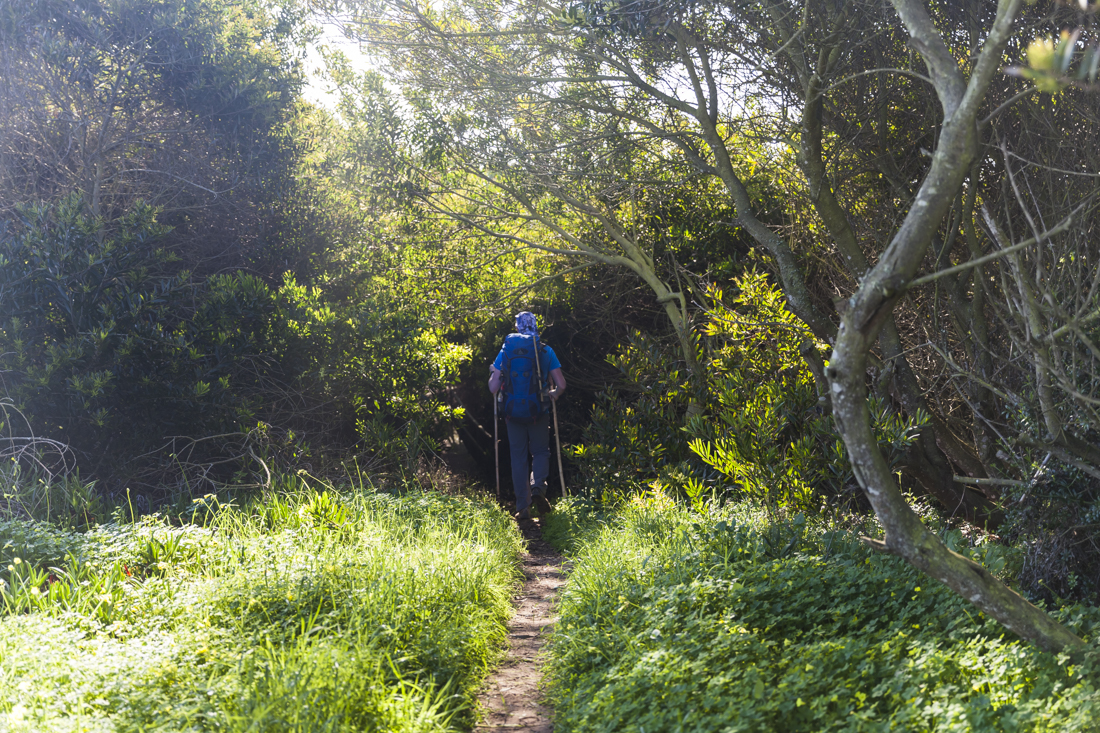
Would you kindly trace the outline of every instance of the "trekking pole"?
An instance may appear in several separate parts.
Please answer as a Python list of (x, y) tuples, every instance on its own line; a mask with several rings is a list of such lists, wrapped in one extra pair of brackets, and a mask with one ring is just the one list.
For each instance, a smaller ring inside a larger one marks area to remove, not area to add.
[(564, 476), (562, 465), (560, 436), (556, 408), (556, 400), (552, 400), (552, 412), (553, 416), (555, 437), (557, 446), (557, 463), (559, 471), (559, 475), (563, 497), (568, 496)]
[(539, 400), (541, 404), (544, 397), (551, 402), (554, 426), (558, 450), (558, 458), (559, 476), (561, 480), (562, 490), (562, 497), (566, 496), (564, 478), (562, 471), (561, 462), (560, 437), (558, 435), (558, 430), (556, 408), (556, 400), (550, 397), (548, 388), (549, 380), (544, 383), (541, 371), (540, 361), (538, 336), (536, 334), (534, 338), (535, 348), (535, 364), (538, 377), (539, 393)]
[(499, 424), (498, 411), (498, 393), (493, 393), (494, 415), (494, 429), (493, 433), (496, 476), (496, 491), (499, 503), (501, 499), (499, 457), (498, 422)]

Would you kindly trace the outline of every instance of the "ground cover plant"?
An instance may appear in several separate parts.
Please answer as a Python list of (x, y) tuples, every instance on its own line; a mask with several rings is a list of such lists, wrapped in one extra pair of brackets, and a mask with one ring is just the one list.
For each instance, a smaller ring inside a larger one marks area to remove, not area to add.
[(338, 493), (327, 485), (300, 476), (281, 479), (281, 489), (242, 506), (225, 506), (213, 495), (195, 502), (189, 523), (169, 522), (158, 514), (127, 522), (117, 513), (114, 521), (79, 533), (36, 522), (11, 520), (0, 523), (3, 587), (0, 615), (0, 729), (14, 731), (440, 731), (460, 729), (472, 723), (474, 694), (503, 641), (521, 540), (513, 522), (494, 505), (477, 499), (420, 492), (388, 494), (361, 485)]
[[(1057, 609), (1058, 619), (1089, 640), (1089, 651), (1079, 663), (1024, 643), (956, 595), (894, 556), (870, 552), (857, 537), (874, 527), (848, 527), (800, 515), (781, 520), (743, 504), (693, 511), (655, 492), (607, 513), (580, 499), (560, 504), (547, 529), (552, 541), (572, 553), (575, 566), (562, 599), (551, 659), (550, 687), (561, 731), (723, 731), (1086, 731), (1100, 726), (1100, 693), (1098, 689), (1100, 608), (1078, 605)], [(957, 530), (946, 530), (928, 513), (924, 517), (950, 545), (1009, 581), (1019, 563), (1015, 550), (990, 542), (972, 542)]]

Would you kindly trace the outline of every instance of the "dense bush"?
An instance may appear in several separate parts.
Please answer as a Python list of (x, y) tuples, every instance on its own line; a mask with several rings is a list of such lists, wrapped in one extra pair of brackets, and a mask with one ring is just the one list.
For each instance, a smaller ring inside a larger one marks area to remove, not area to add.
[[(143, 206), (115, 222), (91, 216), (78, 196), (57, 205), (23, 209), (23, 220), (0, 237), (0, 366), (11, 403), (27, 419), (29, 432), (69, 444), (87, 472), (116, 479), (156, 478), (143, 473), (168, 461), (170, 469), (221, 464), (222, 471), (201, 470), (206, 478), (226, 480), (244, 464), (257, 471), (256, 456), (277, 460), (274, 451), (289, 444), (284, 462), (292, 463), (312, 440), (315, 447), (352, 447), (390, 464), (416, 462), (418, 452), (440, 435), (451, 414), (435, 394), (452, 379), (465, 350), (442, 342), (409, 305), (397, 302), (385, 288), (363, 286), (354, 301), (331, 302), (319, 289), (297, 283), (289, 275), (277, 286), (240, 271), (195, 282), (157, 245), (164, 232), (153, 210)], [(19, 427), (9, 419), (2, 427), (6, 436)], [(224, 436), (219, 441), (200, 441), (211, 434)]]
[(0, 632), (0, 727), (13, 731), (263, 730), (270, 731), (443, 731), (472, 721), (474, 693), (503, 641), (521, 538), (502, 511), (478, 500), (412, 492), (397, 497), (363, 488), (339, 494), (330, 486), (311, 488), (301, 479), (278, 476), (279, 490), (263, 501), (241, 507), (223, 506), (213, 496), (195, 502), (194, 523), (176, 527), (153, 515), (135, 523), (121, 521), (84, 533), (62, 532), (36, 523), (10, 521), (0, 526), (4, 565)]
[[(735, 280), (731, 294), (712, 287), (707, 293), (708, 315), (698, 339), (699, 366), (693, 374), (672, 349), (638, 333), (611, 360), (622, 374), (620, 386), (603, 394), (574, 456), (583, 469), (589, 494), (598, 497), (644, 491), (652, 481), (697, 502), (707, 497), (728, 496), (752, 499), (772, 507), (816, 511), (825, 502), (849, 502), (862, 500), (821, 386), (817, 385), (801, 352), (820, 348), (786, 307), (781, 293), (762, 272), (750, 271)], [(871, 400), (874, 428), (887, 458), (897, 464), (927, 416), (918, 414), (905, 419), (882, 402)], [(688, 406), (694, 400), (702, 412), (688, 419)]]
[[(598, 396), (589, 423), (584, 429), (581, 443), (573, 447), (572, 456), (583, 473), (587, 493), (595, 499), (640, 491), (660, 474), (662, 466), (680, 466), (692, 457), (688, 449), (688, 437), (681, 429), (684, 413), (692, 396), (692, 379), (676, 356), (674, 350), (646, 335), (636, 331), (619, 351), (608, 359), (621, 371), (622, 380)], [(694, 474), (704, 469), (701, 462), (694, 461), (685, 469)]]
[(1100, 535), (1100, 482), (1075, 467), (1051, 466), (1038, 461), (1032, 468), (1034, 480), (1026, 485), (1007, 487), (1001, 498), (1006, 508), (1006, 522), (999, 532), (1006, 541), (1024, 550), (1019, 580), (1021, 589), (1032, 599), (1055, 603), (1070, 601), (1085, 601), (1095, 604), (1100, 600)]
[[(850, 529), (797, 517), (783, 522), (742, 506), (701, 514), (678, 507), (661, 493), (631, 500), (621, 512), (596, 519), (584, 505), (562, 504), (551, 520), (555, 537), (576, 546), (574, 571), (564, 595), (552, 652), (551, 692), (563, 730), (594, 731), (949, 731), (1093, 730), (1100, 717), (1100, 655), (1093, 640), (1083, 666), (1024, 644), (957, 596), (896, 558), (868, 552)], [(971, 547), (958, 531), (943, 531), (949, 543), (1003, 576), (1018, 559), (996, 543)], [(1077, 606), (1059, 610), (1061, 620), (1090, 639), (1100, 630), (1100, 609)]]
[[(400, 248), (402, 205), (393, 187), (360, 197), (351, 183), (352, 134), (328, 114), (302, 102), (301, 50), (316, 34), (298, 3), (286, 1), (226, 4), (204, 0), (50, 0), (11, 4), (0, 25), (0, 62), (8, 72), (0, 81), (0, 192), (0, 412), (0, 459), (17, 458), (23, 479), (0, 478), (25, 496), (18, 516), (52, 515), (24, 491), (29, 470), (48, 484), (77, 465), (109, 500), (132, 486), (140, 512), (174, 492), (198, 495), (220, 482), (261, 485), (275, 466), (323, 471), (351, 450), (364, 466), (408, 469), (445, 436), (454, 413), (441, 399), (466, 351), (443, 341), (432, 309), (401, 285), (406, 247)], [(357, 130), (373, 130), (379, 153), (403, 128), (391, 109), (364, 109)], [(354, 166), (356, 175), (394, 174), (385, 159), (372, 153)]]

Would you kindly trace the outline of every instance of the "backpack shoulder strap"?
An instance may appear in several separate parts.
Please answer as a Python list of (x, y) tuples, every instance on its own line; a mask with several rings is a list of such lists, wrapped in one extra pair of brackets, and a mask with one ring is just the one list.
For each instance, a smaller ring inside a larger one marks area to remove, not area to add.
[(542, 354), (544, 353), (545, 347), (540, 341), (537, 335), (533, 338), (534, 344), (534, 359), (540, 392), (545, 384), (541, 368)]

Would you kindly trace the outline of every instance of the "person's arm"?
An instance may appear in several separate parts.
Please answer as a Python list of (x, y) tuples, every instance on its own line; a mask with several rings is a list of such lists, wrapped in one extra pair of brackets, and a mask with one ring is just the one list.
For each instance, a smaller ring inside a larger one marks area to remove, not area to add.
[(499, 390), (501, 386), (501, 371), (493, 365), (490, 366), (491, 374), (488, 384), (489, 389), (491, 393), (496, 394)]
[(561, 368), (560, 367), (551, 370), (549, 375), (551, 380), (554, 384), (555, 389), (551, 389), (549, 393), (552, 399), (557, 400), (566, 389), (566, 381)]

